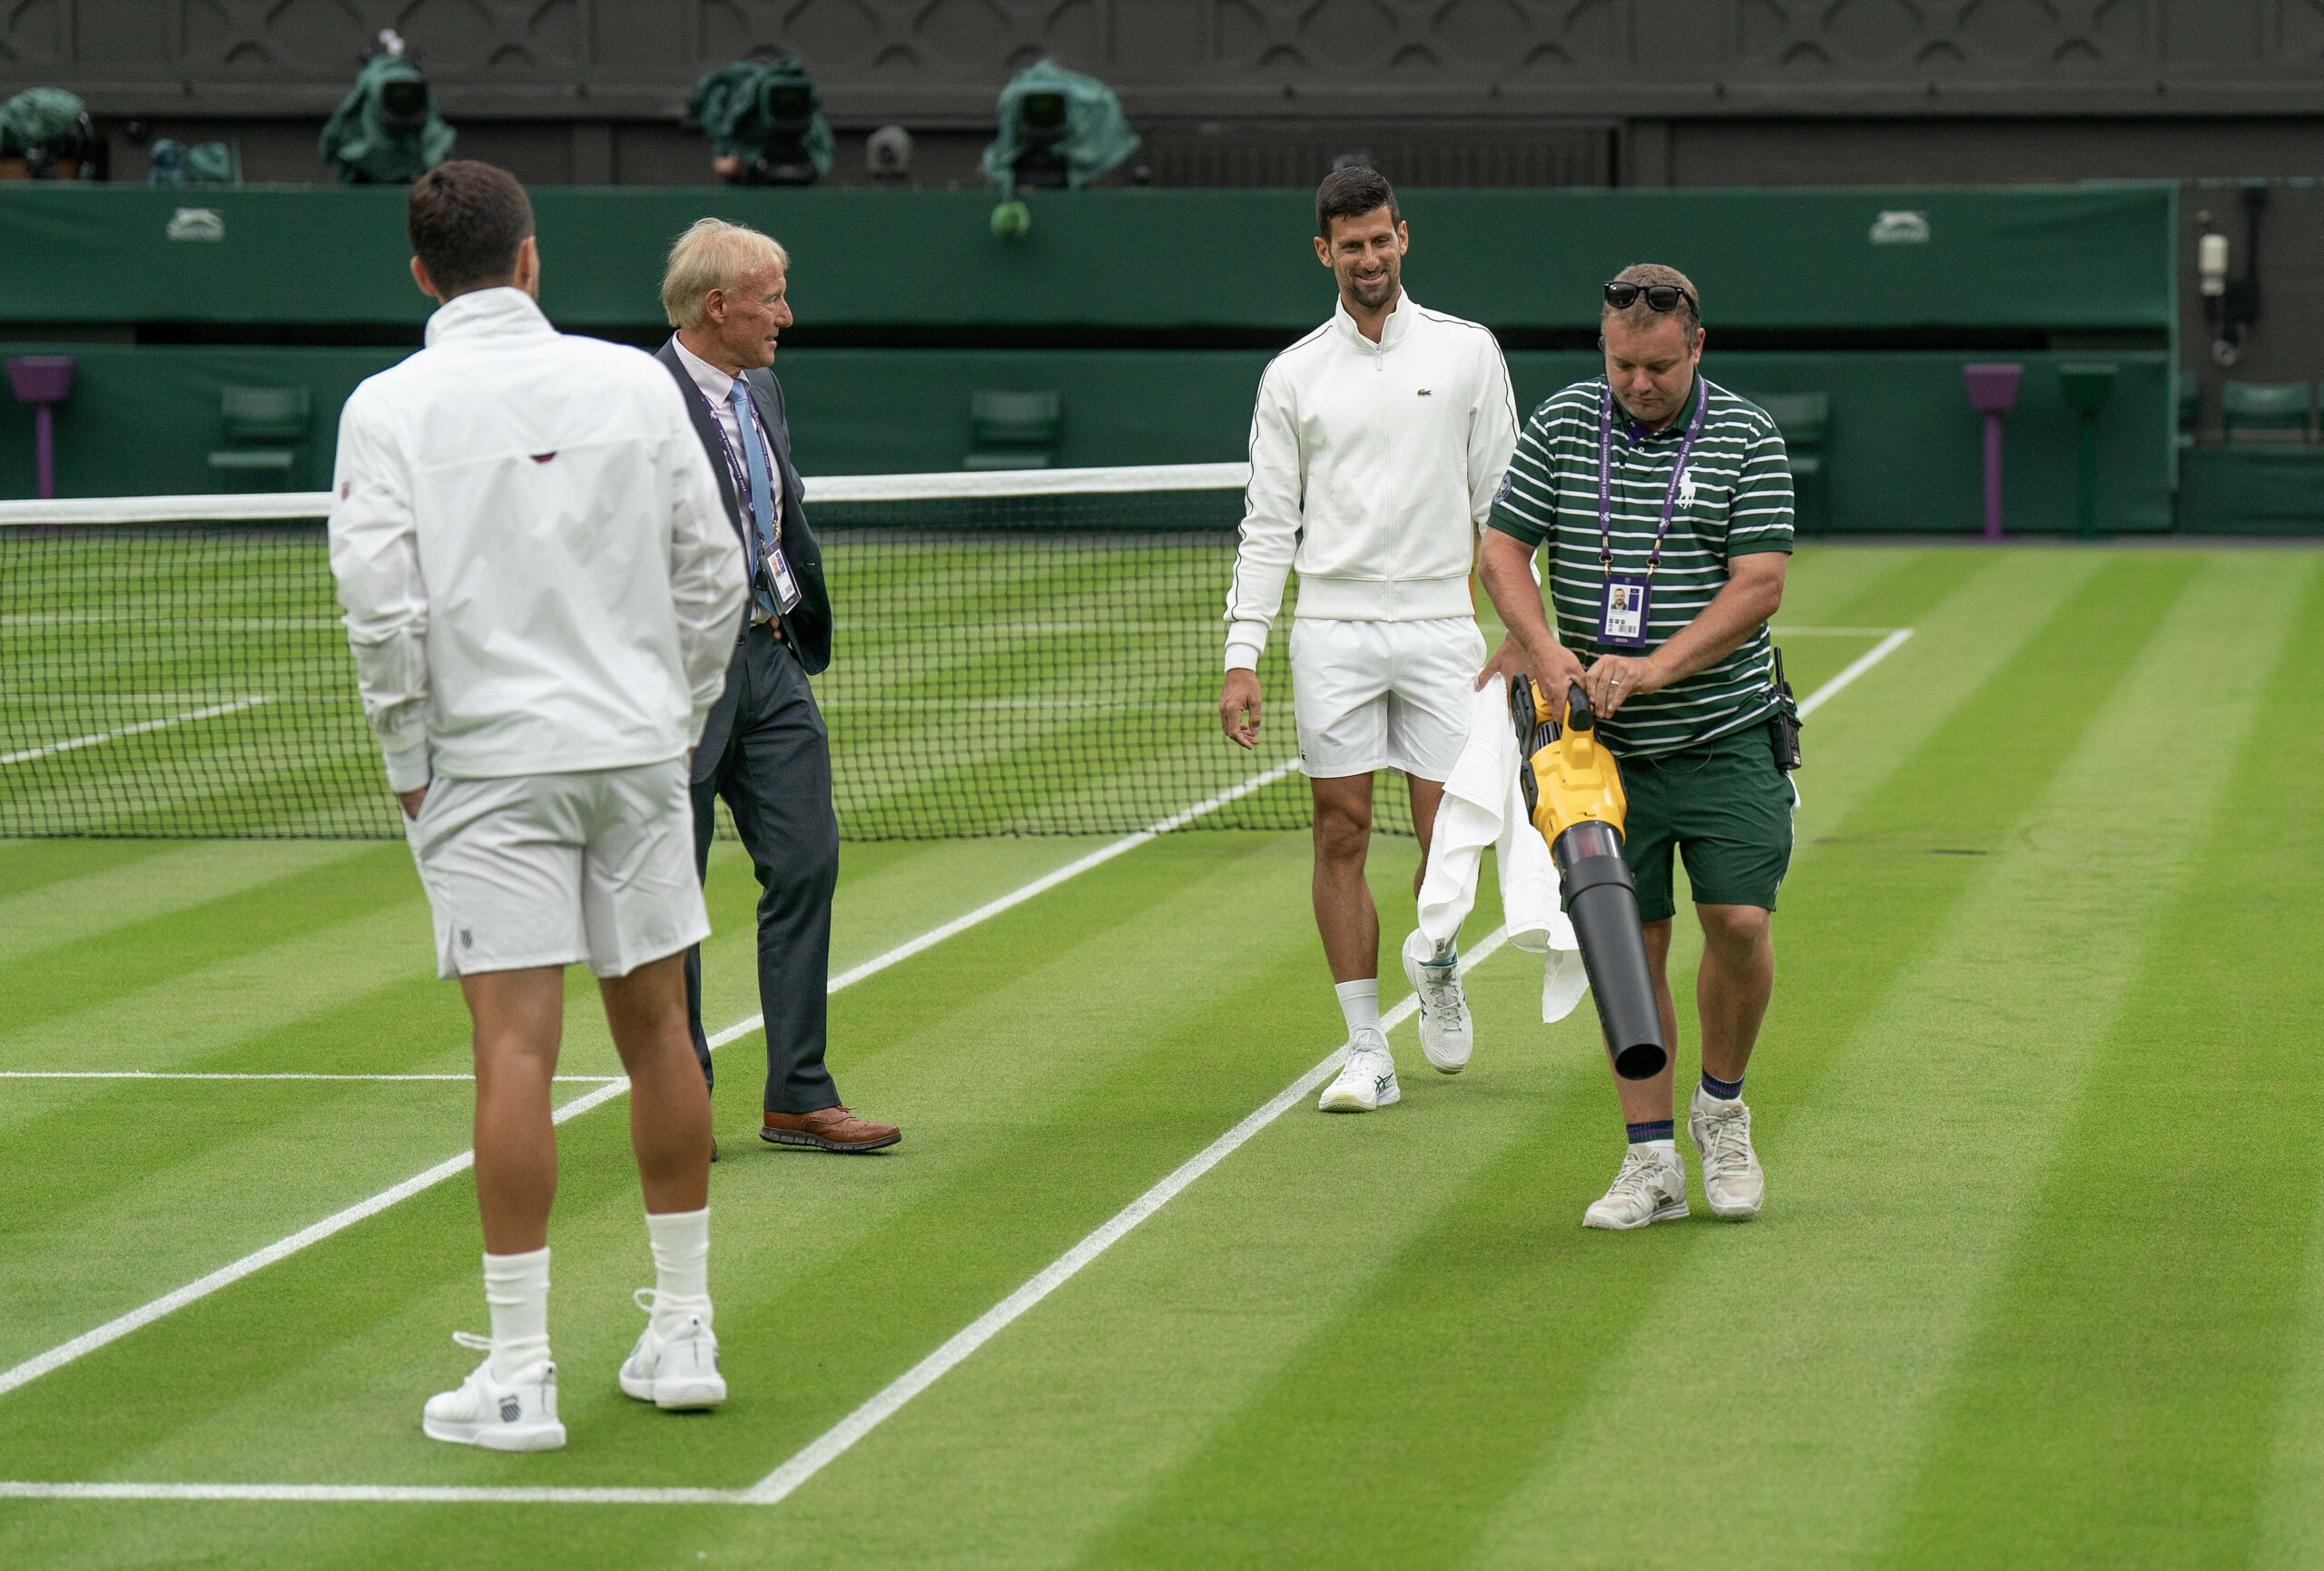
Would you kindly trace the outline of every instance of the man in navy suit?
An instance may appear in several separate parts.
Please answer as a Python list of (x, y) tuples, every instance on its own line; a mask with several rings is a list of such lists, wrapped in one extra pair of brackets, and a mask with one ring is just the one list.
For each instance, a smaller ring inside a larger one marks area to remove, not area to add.
[[(697, 867), (705, 876), (716, 798), (726, 800), (763, 889), (757, 910), (759, 979), (768, 1060), (762, 1137), (772, 1143), (846, 1153), (876, 1151), (901, 1140), (897, 1127), (857, 1119), (842, 1105), (825, 1064), (831, 908), (837, 878), (838, 841), (827, 734), (807, 678), (829, 666), (833, 622), (817, 544), (805, 518), (802, 482), (792, 460), (783, 392), (770, 370), (780, 331), (794, 320), (785, 299), (788, 255), (773, 239), (743, 226), (705, 217), (679, 238), (671, 250), (661, 298), (675, 334), (657, 355), (678, 383), (751, 566), (752, 605), (717, 701), (690, 765)], [(691, 1036), (706, 1079), (713, 1072), (702, 1018), (699, 946), (685, 961)]]

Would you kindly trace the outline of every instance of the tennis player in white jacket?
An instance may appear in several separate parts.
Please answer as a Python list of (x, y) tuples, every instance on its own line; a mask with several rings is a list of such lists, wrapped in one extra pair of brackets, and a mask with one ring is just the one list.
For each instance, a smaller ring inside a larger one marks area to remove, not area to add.
[[(1263, 701), (1256, 667), (1280, 610), (1290, 569), (1301, 576), (1289, 656), (1300, 760), (1314, 795), (1314, 908), (1349, 1035), (1349, 1059), (1318, 1100), (1323, 1111), (1367, 1112), (1401, 1097), (1378, 1010), (1379, 920), (1364, 879), (1375, 770), (1405, 773), (1423, 869), (1437, 805), (1466, 738), (1476, 676), (1486, 658), (1469, 587), (1481, 530), (1515, 447), (1517, 414), (1499, 344), (1482, 326), (1423, 308), (1401, 292), (1401, 262), (1410, 241), (1390, 185), (1373, 169), (1336, 170), (1317, 190), (1318, 258), (1334, 272), (1340, 299), (1331, 320), (1275, 358), (1262, 378), (1250, 437), (1251, 479), (1232, 586), (1220, 721), (1228, 738), (1256, 747)], [(1473, 1037), (1451, 945), (1437, 952), (1416, 934), (1404, 947), (1405, 970), (1420, 997), (1423, 1051), (1435, 1068), (1453, 1074), (1467, 1065)]]
[(426, 1402), (422, 1428), (430, 1438), (515, 1452), (563, 1446), (547, 1331), (547, 1222), (557, 1174), (549, 1094), (559, 1047), (565, 966), (584, 961), (594, 970), (630, 1085), (631, 1124), (657, 1275), (646, 1328), (617, 1376), (623, 1391), (666, 1409), (707, 1409), (724, 1400), (706, 1272), (710, 1104), (688, 1036), (682, 957), (710, 932), (694, 861), (686, 757), (722, 688), (746, 596), (742, 555), (701, 446), (669, 375), (644, 352), (556, 332), (536, 305), (539, 267), (528, 201), (514, 178), (487, 164), (444, 163), (414, 183), (408, 204), (415, 281), (443, 305), (428, 321), (425, 349), (359, 387), (341, 414), (329, 545), (366, 714), (379, 740), (432, 912), (439, 975), (458, 977), (474, 1019), (475, 1163), (491, 1337), (454, 1337), (489, 1354), (461, 1385)]

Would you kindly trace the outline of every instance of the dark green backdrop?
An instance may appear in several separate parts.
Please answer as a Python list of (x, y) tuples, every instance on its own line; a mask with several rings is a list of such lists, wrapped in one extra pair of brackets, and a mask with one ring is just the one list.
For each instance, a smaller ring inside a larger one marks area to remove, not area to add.
[[(969, 447), (968, 396), (976, 388), (1059, 389), (1065, 404), (1061, 465), (1222, 461), (1241, 457), (1263, 351), (783, 350), (776, 364), (789, 399), (797, 458), (809, 474), (953, 470)], [(1980, 525), (1981, 427), (1965, 400), (1958, 353), (1717, 353), (1715, 341), (1704, 365), (1710, 378), (1741, 393), (1824, 390), (1833, 398), (1825, 496), (1810, 499), (1810, 515), (1845, 531), (1961, 531)], [(213, 490), (205, 456), (219, 444), (219, 388), (231, 382), (310, 386), (320, 415), (298, 486), (325, 486), (337, 408), (357, 381), (399, 358), (398, 350), (223, 349), (3, 345), (0, 353), (73, 352), (81, 363), (76, 392), (57, 416), (60, 490), (66, 495), (139, 495)], [(2169, 528), (2171, 497), (2158, 433), (2167, 429), (2171, 378), (2167, 354), (2148, 351), (2104, 357), (2122, 368), (2102, 425), (2102, 508), (2110, 532)], [(2053, 368), (2063, 355), (2014, 356), (2027, 366), (2019, 408), (2007, 423), (2007, 503), (2014, 527), (2042, 532), (2073, 527), (2073, 431)], [(1591, 355), (1519, 352), (1508, 357), (1523, 409), (1596, 368)], [(0, 496), (26, 496), (33, 490), (31, 412), (0, 403)]]
[[(1593, 284), (1633, 260), (1667, 260), (1696, 279), (1714, 324), (1774, 329), (1952, 327), (2170, 331), (2173, 320), (2172, 187), (2137, 185), (1973, 190), (1439, 190), (1405, 192), (1417, 296), (1500, 329), (1588, 328), (1595, 319)], [(751, 222), (781, 238), (794, 254), (793, 285), (803, 316), (821, 324), (1073, 325), (1125, 328), (1235, 327), (1299, 331), (1321, 315), (1309, 197), (1296, 191), (1106, 190), (1034, 199), (1031, 233), (1014, 242), (993, 237), (984, 192), (550, 188), (534, 192), (548, 310), (569, 327), (654, 323), (662, 260), (674, 236), (704, 213)], [(401, 191), (247, 188), (212, 191), (25, 182), (0, 191), (0, 322), (419, 323), (428, 308), (407, 277)], [(1927, 221), (1925, 243), (1874, 243), (1883, 212), (1915, 212)], [(213, 212), (223, 239), (168, 239), (180, 208)]]
[[(1709, 374), (1740, 392), (1826, 390), (1834, 402), (1825, 482), (1810, 516), (1840, 530), (1956, 531), (1978, 526), (1979, 433), (1961, 388), (1964, 360), (2007, 358), (2028, 365), (2024, 398), (2008, 427), (2008, 504), (2014, 527), (2063, 530), (2073, 519), (2073, 434), (2049, 352), (1938, 352), (1894, 347), (1925, 341), (2112, 344), (2121, 380), (2102, 422), (2102, 509), (2110, 532), (2167, 529), (2172, 515), (2173, 189), (2096, 185), (1977, 190), (1483, 190), (1406, 192), (1414, 241), (1406, 280), (1423, 302), (1486, 321), (1517, 342), (1590, 329), (1597, 280), (1639, 259), (1681, 264), (1699, 283), (1712, 331)], [(976, 388), (1058, 388), (1066, 402), (1060, 465), (1211, 461), (1239, 457), (1264, 350), (1203, 349), (962, 349), (977, 335), (1031, 333), (1054, 345), (1108, 333), (1219, 331), (1286, 341), (1329, 313), (1332, 294), (1307, 243), (1312, 210), (1300, 191), (1118, 190), (1037, 197), (1027, 239), (996, 240), (984, 192), (556, 188), (534, 193), (545, 260), (544, 305), (564, 327), (636, 337), (656, 332), (659, 269), (670, 237), (705, 211), (760, 224), (793, 250), (793, 296), (804, 323), (905, 348), (786, 348), (781, 358), (802, 467), (822, 474), (955, 469), (966, 450), (969, 395)], [(406, 277), (400, 191), (249, 188), (202, 192), (27, 183), (0, 189), (0, 321), (28, 341), (56, 331), (327, 333), (416, 327), (428, 307)], [(239, 383), (307, 385), (318, 416), (296, 485), (324, 486), (336, 414), (350, 388), (402, 351), (25, 343), (5, 347), (76, 354), (81, 383), (59, 416), (59, 486), (68, 496), (211, 490), (221, 387)], [(1518, 350), (1510, 362), (1526, 407), (1594, 367), (1590, 355)], [(31, 494), (30, 412), (0, 403), (0, 496)], [(1799, 352), (1728, 349), (1723, 332), (1764, 345), (1771, 333)], [(1925, 226), (1926, 241), (1884, 244), (1872, 237)]]

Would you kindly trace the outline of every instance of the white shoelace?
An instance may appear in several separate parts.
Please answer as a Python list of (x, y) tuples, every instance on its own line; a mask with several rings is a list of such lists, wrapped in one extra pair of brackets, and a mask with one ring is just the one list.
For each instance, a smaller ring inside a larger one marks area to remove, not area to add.
[(1735, 1114), (1707, 1118), (1709, 1140), (1702, 1152), (1707, 1177), (1721, 1177), (1731, 1172), (1747, 1172), (1749, 1165), (1748, 1110)]
[(1662, 1171), (1662, 1164), (1653, 1153), (1634, 1150), (1626, 1152), (1623, 1164), (1609, 1193), (1610, 1196), (1618, 1195), (1649, 1198), (1654, 1178)]
[(1423, 967), (1422, 971), (1424, 1000), (1430, 1010), (1440, 1016), (1441, 1024), (1455, 1031), (1462, 1026), (1464, 1013), (1464, 997), (1450, 967), (1442, 981), (1431, 978), (1428, 973), (1437, 967)]

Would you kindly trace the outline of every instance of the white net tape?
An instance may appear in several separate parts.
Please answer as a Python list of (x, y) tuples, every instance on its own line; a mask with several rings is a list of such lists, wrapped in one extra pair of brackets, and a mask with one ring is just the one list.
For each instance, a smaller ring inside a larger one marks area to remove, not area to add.
[[(1238, 463), (1003, 471), (804, 477), (807, 502), (873, 503), (1233, 489), (1247, 485), (1248, 465)], [(0, 526), (303, 520), (328, 516), (331, 497), (329, 491), (80, 498), (0, 502)]]

